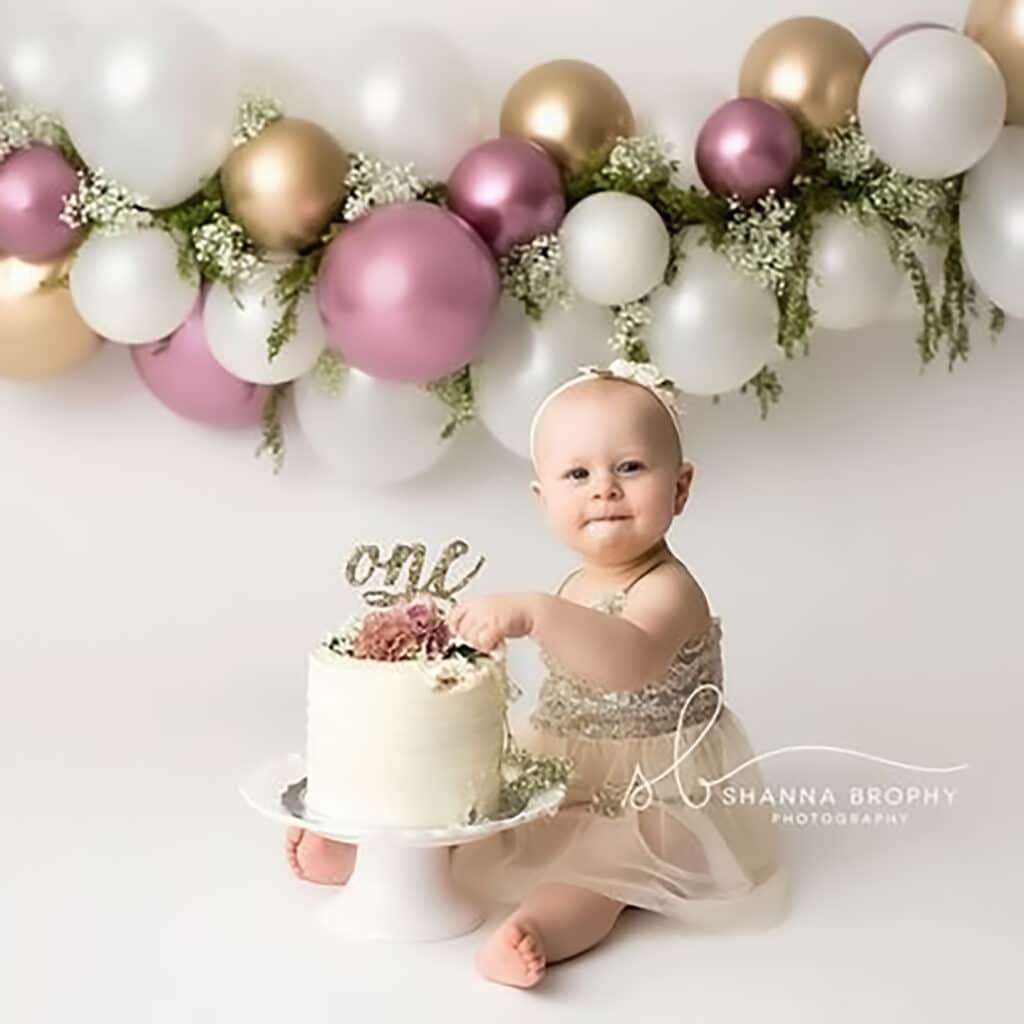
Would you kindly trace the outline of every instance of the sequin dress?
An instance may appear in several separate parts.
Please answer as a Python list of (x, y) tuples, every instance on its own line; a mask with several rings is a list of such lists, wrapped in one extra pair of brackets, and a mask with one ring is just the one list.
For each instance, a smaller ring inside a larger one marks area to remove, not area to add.
[[(457, 883), (481, 899), (518, 903), (535, 885), (550, 882), (573, 883), (635, 906), (700, 926), (737, 925), (772, 926), (786, 914), (790, 887), (769, 805), (739, 801), (739, 791), (761, 793), (764, 784), (757, 764), (749, 765), (718, 786), (705, 787), (699, 779), (718, 780), (755, 756), (742, 725), (724, 701), (720, 618), (713, 615), (707, 629), (680, 646), (664, 676), (639, 690), (617, 691), (598, 687), (578, 677), (541, 648), (545, 669), (537, 704), (525, 729), (515, 731), (518, 743), (537, 753), (569, 757), (575, 763), (566, 798), (555, 814), (453, 849), (450, 863)], [(632, 582), (588, 605), (611, 614), (620, 614)], [(722, 796), (726, 786), (736, 787), (731, 801)]]

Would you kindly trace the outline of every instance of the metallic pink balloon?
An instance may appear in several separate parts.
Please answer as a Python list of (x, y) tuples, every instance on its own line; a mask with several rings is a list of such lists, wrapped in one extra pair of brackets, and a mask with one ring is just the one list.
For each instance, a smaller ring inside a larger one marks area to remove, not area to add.
[(57, 258), (71, 250), (79, 233), (65, 224), (58, 218), (63, 209), (65, 196), (77, 191), (80, 182), (76, 172), (57, 149), (44, 145), (32, 145), (16, 151), (0, 163), (0, 250), (27, 261), (43, 261)]
[(801, 143), (799, 131), (790, 116), (781, 109), (765, 101), (751, 98), (729, 100), (712, 113), (699, 132), (696, 147), (696, 163), (699, 174), (709, 190), (721, 196), (737, 195), (743, 203), (751, 203), (773, 189), (781, 191), (793, 181), (801, 155)]
[(260, 423), (264, 403), (270, 391), (268, 387), (241, 381), (222, 367), (211, 354), (202, 323), (203, 296), (199, 298), (186, 321), (165, 340), (131, 347), (131, 355), (136, 369), (151, 392), (167, 407), (184, 418), (218, 427), (242, 427)]
[(886, 33), (875, 45), (869, 53), (872, 58), (886, 45), (893, 40), (911, 32), (922, 29), (933, 28), (952, 30), (950, 26), (941, 23), (925, 21), (918, 21), (905, 24)]
[(317, 284), (319, 308), (328, 330), (328, 342), (350, 364), (373, 376), (398, 381), (423, 383), (443, 376), (469, 363), (477, 351), (500, 296), (495, 259), (478, 236), (459, 216), (427, 202), (415, 201), (380, 207), (344, 229), (330, 244), (324, 255)]
[(457, 163), (448, 180), (448, 206), (471, 225), (496, 254), (504, 254), (516, 244), (556, 230), (565, 216), (566, 202), (559, 166), (544, 149), (529, 140), (507, 137), (489, 140), (473, 148)]

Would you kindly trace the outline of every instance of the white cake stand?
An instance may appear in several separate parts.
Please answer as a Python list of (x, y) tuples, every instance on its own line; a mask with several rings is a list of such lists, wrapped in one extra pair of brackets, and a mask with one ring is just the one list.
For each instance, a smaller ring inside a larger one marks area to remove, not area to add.
[(485, 913), (454, 885), (450, 864), (450, 847), (471, 842), (555, 812), (565, 795), (565, 787), (557, 786), (535, 796), (519, 814), (505, 818), (487, 819), (475, 824), (435, 828), (372, 827), (310, 816), (302, 802), (305, 785), (304, 758), (296, 753), (260, 763), (245, 776), (240, 787), (243, 797), (254, 809), (283, 824), (298, 826), (328, 838), (356, 843), (359, 848), (351, 878), (325, 903), (321, 911), (322, 919), (331, 929), (352, 938), (421, 942), (452, 938), (472, 931), (484, 921)]

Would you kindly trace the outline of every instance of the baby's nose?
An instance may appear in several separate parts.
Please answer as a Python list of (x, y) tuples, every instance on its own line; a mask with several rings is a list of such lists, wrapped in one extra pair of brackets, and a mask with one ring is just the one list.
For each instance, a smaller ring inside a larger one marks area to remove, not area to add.
[(606, 497), (621, 494), (621, 487), (619, 482), (613, 474), (609, 474), (602, 476), (595, 476), (594, 481), (594, 493), (596, 497)]

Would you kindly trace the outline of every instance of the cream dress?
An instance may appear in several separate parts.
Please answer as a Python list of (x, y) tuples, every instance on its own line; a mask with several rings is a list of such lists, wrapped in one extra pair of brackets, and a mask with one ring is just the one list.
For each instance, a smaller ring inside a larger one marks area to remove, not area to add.
[[(697, 925), (774, 925), (786, 915), (789, 886), (770, 806), (723, 799), (725, 787), (748, 788), (760, 795), (764, 783), (755, 763), (718, 785), (705, 787), (699, 780), (716, 781), (755, 756), (740, 721), (724, 703), (720, 618), (714, 615), (706, 630), (681, 645), (664, 676), (636, 692), (602, 689), (572, 674), (544, 649), (540, 650), (546, 671), (528, 726), (515, 734), (519, 744), (537, 753), (570, 757), (575, 763), (566, 798), (555, 814), (453, 849), (450, 863), (457, 883), (483, 900), (517, 902), (539, 883), (560, 882), (581, 886), (625, 903)], [(588, 606), (617, 615), (637, 578)], [(694, 689), (710, 683), (690, 701), (680, 725), (680, 713)], [(559, 595), (569, 576), (554, 591)]]

